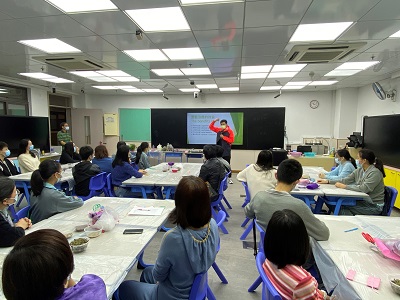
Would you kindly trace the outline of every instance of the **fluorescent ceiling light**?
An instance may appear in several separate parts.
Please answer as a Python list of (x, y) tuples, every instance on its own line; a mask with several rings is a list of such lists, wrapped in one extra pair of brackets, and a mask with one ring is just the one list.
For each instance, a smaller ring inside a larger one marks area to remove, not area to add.
[(279, 90), (283, 87), (281, 86), (263, 86), (259, 89), (262, 90)]
[(216, 89), (219, 87), (215, 84), (196, 84), (196, 87), (200, 89)]
[(116, 80), (109, 77), (101, 76), (99, 77), (88, 77), (86, 78), (97, 82), (116, 82)]
[(132, 76), (128, 76), (126, 77), (111, 77), (111, 78), (116, 80), (120, 82), (134, 82), (141, 81), (137, 78)]
[(289, 82), (285, 85), (288, 86), (305, 86), (311, 83), (311, 81), (298, 81), (296, 82)]
[(49, 3), (54, 6), (58, 9), (66, 13), (80, 13), (89, 12), (102, 11), (119, 10), (110, 0), (68, 0), (69, 1), (61, 0), (45, 0)]
[(390, 36), (388, 37), (391, 38), (400, 38), (400, 30)]
[(105, 76), (112, 77), (129, 77), (130, 75), (122, 71), (118, 70), (111, 70), (107, 71), (97, 71), (97, 73), (98, 73)]
[(222, 92), (235, 91), (239, 91), (239, 87), (223, 87), (225, 88), (220, 88), (218, 89)]
[(178, 69), (151, 69), (152, 72), (159, 76), (183, 76), (184, 74)]
[(91, 86), (94, 88), (104, 90), (113, 90), (118, 89), (117, 87), (113, 86)]
[(181, 31), (190, 30), (190, 27), (180, 7), (167, 7), (165, 8), (153, 8), (149, 9), (127, 10), (125, 11), (128, 15), (142, 30), (146, 32), (157, 31)]
[(268, 77), (269, 78), (290, 78), (295, 76), (298, 72), (276, 72), (274, 73), (270, 73)]
[(362, 71), (363, 70), (333, 70), (323, 76), (349, 76), (353, 75)]
[(54, 79), (45, 79), (45, 81), (48, 81), (54, 83), (74, 83), (74, 81), (69, 80), (62, 78), (56, 78)]
[(211, 75), (209, 68), (181, 68), (180, 70), (186, 75)]
[(308, 24), (303, 24), (299, 25), (289, 41), (291, 42), (317, 41), (333, 41), (338, 37), (347, 29), (354, 23), (352, 22), (336, 22), (334, 23), (330, 23)]
[(157, 49), (147, 49), (145, 50), (128, 50), (122, 51), (126, 54), (137, 61), (168, 61), (168, 59), (161, 50)]
[(102, 76), (96, 72), (92, 71), (70, 71), (72, 72), (68, 72), (70, 73), (78, 76), (87, 78), (92, 77), (97, 77)]
[(180, 92), (199, 92), (200, 90), (196, 88), (183, 88), (178, 90), (182, 91)]
[(339, 81), (333, 80), (331, 81), (314, 81), (309, 84), (309, 85), (316, 86), (331, 85), (335, 84)]
[(199, 47), (194, 47), (192, 48), (178, 48), (162, 49), (163, 52), (168, 56), (170, 60), (183, 60), (194, 59), (192, 60), (204, 59), (204, 58), (201, 51)]
[(48, 39), (26, 40), (22, 40), (18, 41), (19, 43), (35, 48), (44, 52), (53, 54), (56, 53), (72, 53), (81, 52), (80, 50), (74, 47), (55, 38), (52, 38)]
[(160, 92), (164, 92), (162, 90), (158, 89), (141, 89), (144, 91), (149, 93), (153, 93), (158, 92), (156, 93)]
[(244, 0), (180, 0), (180, 1), (183, 6), (188, 5), (197, 5), (210, 4), (227, 3), (240, 2), (244, 2)]
[(246, 74), (241, 74), (240, 78), (243, 79), (251, 79), (266, 78), (268, 74), (269, 73), (244, 73)]
[(285, 65), (276, 65), (272, 68), (271, 72), (298, 72), (302, 70), (308, 64), (287, 64)]
[(363, 70), (368, 68), (374, 65), (379, 63), (381, 61), (372, 61), (368, 62), (348, 62), (344, 63), (335, 69), (336, 70)]
[(7, 91), (2, 90), (1, 89), (0, 94), (9, 93)]
[(57, 77), (44, 73), (36, 72), (38, 73), (17, 73), (20, 75), (37, 79), (56, 79)]
[(296, 90), (304, 88), (306, 86), (284, 86), (283, 85), (282, 90)]
[(121, 89), (124, 91), (131, 93), (144, 93), (145, 91), (140, 89), (136, 89), (135, 87), (135, 89), (131, 88), (132, 89)]
[(241, 73), (256, 73), (265, 72), (269, 72), (272, 66), (270, 65), (260, 65), (258, 66), (242, 66), (241, 69)]
[(121, 89), (136, 89), (136, 87), (130, 85), (128, 86), (115, 86), (116, 88)]

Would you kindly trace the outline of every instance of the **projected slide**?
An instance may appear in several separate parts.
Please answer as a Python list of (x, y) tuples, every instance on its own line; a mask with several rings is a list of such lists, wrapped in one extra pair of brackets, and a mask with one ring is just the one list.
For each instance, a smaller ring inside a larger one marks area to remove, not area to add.
[[(206, 113), (187, 113), (187, 144), (215, 144), (216, 140), (216, 133), (210, 130), (209, 127), (210, 122), (214, 119), (219, 118), (220, 120), (225, 119), (235, 135), (235, 140), (233, 145), (243, 145), (243, 112), (226, 112)], [(220, 127), (219, 121), (215, 122), (216, 127)]]

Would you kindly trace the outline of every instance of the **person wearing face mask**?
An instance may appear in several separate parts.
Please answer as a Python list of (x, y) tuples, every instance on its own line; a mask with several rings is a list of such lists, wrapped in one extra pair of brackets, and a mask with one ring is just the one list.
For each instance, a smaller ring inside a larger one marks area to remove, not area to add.
[(32, 143), (29, 139), (22, 139), (19, 144), (18, 157), (18, 161), (21, 172), (21, 173), (25, 173), (32, 172), (38, 169), (40, 162), (38, 156), (33, 152), (31, 151), (34, 149), (34, 145)]
[(94, 152), (91, 146), (83, 146), (80, 150), (80, 154), (82, 159), (83, 160), (72, 168), (72, 173), (74, 178), (75, 184), (75, 189), (76, 195), (81, 196), (88, 196), (90, 192), (89, 187), (90, 179), (94, 176), (102, 172), (98, 165), (92, 163), (93, 155)]
[(257, 223), (265, 230), (271, 218), (275, 211), (279, 211), (285, 209), (289, 209), (295, 212), (303, 219), (309, 236), (318, 241), (324, 241), (329, 239), (330, 232), (328, 227), (314, 215), (308, 206), (302, 201), (291, 196), (290, 193), (302, 177), (303, 171), (301, 164), (297, 160), (291, 159), (286, 159), (280, 163), (279, 167), (276, 174), (277, 184), (275, 188), (273, 189), (258, 192), (245, 207), (245, 213), (248, 218), (256, 218)]
[(16, 202), (16, 198), (18, 197), (18, 192), (16, 189), (15, 184), (13, 180), (5, 177), (1, 177), (0, 180), (0, 232), (0, 247), (9, 247), (14, 245), (17, 240), (25, 235), (25, 230), (32, 226), (31, 220), (27, 218), (21, 218), (18, 222), (14, 224), (8, 212), (8, 207)]
[(76, 163), (82, 160), (82, 159), (79, 153), (78, 152), (77, 148), (74, 144), (73, 142), (69, 142), (65, 144), (60, 157), (60, 163), (63, 164), (72, 163)]
[(60, 145), (64, 147), (66, 143), (70, 142), (72, 141), (71, 136), (69, 132), (69, 128), (70, 130), (68, 123), (64, 122), (63, 121), (60, 125), (61, 129), (57, 134), (57, 140), (59, 144)]
[(61, 164), (53, 160), (46, 160), (41, 162), (38, 170), (33, 171), (31, 178), (31, 196), (30, 200), (31, 204), (30, 214), (32, 222), (35, 223), (39, 222), (56, 214), (78, 208), (83, 205), (83, 201), (81, 198), (74, 196), (66, 196), (63, 192), (56, 189), (55, 184), (59, 182), (62, 176)]
[(142, 142), (140, 146), (137, 149), (137, 151), (136, 156), (134, 160), (135, 164), (140, 168), (138, 169), (147, 169), (151, 167), (147, 154), (149, 150), (149, 143), (147, 142)]
[(323, 179), (334, 180), (339, 180), (346, 177), (352, 173), (356, 168), (356, 161), (351, 156), (348, 150), (346, 149), (339, 149), (336, 153), (335, 157), (335, 161), (338, 165), (335, 169), (329, 172), (319, 174), (319, 177)]
[(8, 157), (9, 157), (11, 153), (8, 147), (7, 143), (0, 141), (0, 176), (11, 176), (19, 174), (19, 173), (16, 167), (12, 161), (7, 158)]
[[(221, 146), (224, 150), (222, 157), (225, 160), (230, 164), (231, 156), (231, 148), (232, 144), (234, 141), (234, 134), (232, 130), (227, 124), (227, 120), (224, 119), (220, 121), (220, 126), (222, 127), (216, 127), (214, 126), (215, 122), (219, 121), (219, 118), (215, 118), (209, 125), (209, 129), (217, 134), (216, 140), (216, 144)], [(232, 184), (233, 182), (230, 178), (228, 183)]]
[(363, 149), (359, 151), (357, 158), (357, 164), (358, 168), (345, 178), (338, 180), (324, 180), (320, 183), (328, 183), (335, 184), (336, 187), (349, 190), (366, 193), (369, 197), (356, 202), (356, 206), (341, 207), (339, 214), (342, 215), (379, 215), (382, 211), (384, 200), (384, 184), (383, 180), (385, 174), (382, 161), (378, 159), (372, 151), (368, 149)]

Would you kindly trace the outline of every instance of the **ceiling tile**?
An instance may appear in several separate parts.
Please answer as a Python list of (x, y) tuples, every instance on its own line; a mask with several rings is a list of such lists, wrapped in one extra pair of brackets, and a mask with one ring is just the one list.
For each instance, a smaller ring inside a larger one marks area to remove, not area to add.
[(379, 0), (356, 0), (352, 1), (344, 0), (336, 0), (332, 1), (313, 1), (303, 18), (301, 22), (302, 24), (325, 23), (335, 22), (356, 21), (360, 19), (365, 14), (378, 3), (381, 1)]
[(113, 51), (117, 49), (111, 44), (99, 36), (95, 35), (97, 36), (77, 37), (67, 38), (63, 38), (62, 41), (68, 44), (77, 48), (83, 52), (102, 52)]
[(124, 13), (120, 11), (106, 11), (108, 12), (87, 13), (79, 14), (75, 14), (69, 15), (74, 19), (94, 32), (99, 35), (116, 34), (121, 34), (128, 33), (133, 34), (137, 31), (137, 26), (130, 20), (128, 16)]
[(241, 64), (240, 60), (226, 59), (207, 59), (206, 61), (209, 67), (212, 68), (226, 68), (239, 67)]
[(120, 51), (109, 51), (99, 52), (95, 51), (97, 52), (87, 52), (86, 54), (91, 56), (106, 63), (110, 62), (117, 63), (121, 63), (134, 61), (131, 58), (122, 52)]
[(102, 35), (101, 37), (120, 50), (131, 50), (148, 49), (152, 49), (156, 48), (146, 36), (145, 37), (144, 35), (142, 40), (138, 40), (136, 37), (135, 33), (128, 33), (130, 34), (108, 35)]
[(272, 0), (270, 1), (264, 1), (250, 2), (246, 3), (245, 27), (259, 27), (266, 26), (289, 25), (298, 24), (312, 1), (313, 0)]
[(200, 47), (204, 47), (221, 46), (226, 48), (230, 46), (237, 45), (241, 45), (242, 41), (243, 29), (231, 28), (233, 29), (208, 30), (202, 31), (194, 31), (194, 34), (198, 43)]
[(34, 48), (29, 47), (20, 43), (14, 42), (0, 42), (0, 51), (4, 52), (10, 55), (41, 55), (45, 54), (45, 53), (41, 51)]
[(266, 44), (264, 45), (251, 45), (243, 46), (242, 55), (244, 57), (269, 56), (273, 56), (280, 55), (281, 53), (284, 49), (286, 45), (287, 44)]
[(240, 46), (230, 46), (226, 47), (220, 46), (215, 47), (201, 48), (204, 58), (209, 59), (213, 58), (216, 59), (216, 58), (223, 59), (231, 59), (240, 58), (241, 54), (242, 47)]
[(0, 32), (0, 41), (13, 41), (33, 39), (39, 39), (47, 37), (45, 33), (39, 30), (34, 30), (20, 20), (14, 19), (12, 20), (4, 20), (0, 21), (0, 28), (3, 28)]
[(184, 31), (182, 32), (153, 32), (144, 34), (147, 38), (151, 40), (156, 47), (160, 49), (171, 48), (179, 48), (194, 47), (198, 47), (198, 44), (191, 31)]
[(370, 20), (389, 20), (400, 19), (399, 1), (397, 0), (385, 0), (381, 1), (363, 17), (362, 16), (361, 21)]
[(12, 19), (12, 17), (4, 13), (0, 12), (0, 20), (3, 20)]
[(385, 20), (383, 21), (370, 21), (358, 22), (350, 28), (341, 36), (339, 40), (347, 41), (352, 40), (378, 40), (385, 39), (394, 33), (400, 30), (400, 20)]
[(386, 51), (400, 51), (400, 39), (385, 39), (385, 40), (366, 50), (365, 52), (369, 53), (373, 53), (377, 54), (382, 53)]
[(122, 10), (139, 9), (156, 8), (167, 7), (171, 7), (178, 6), (179, 4), (178, 0), (161, 0), (163, 1), (157, 0), (133, 0), (135, 1), (129, 0), (112, 0), (112, 2)]
[(192, 30), (207, 30), (218, 29), (243, 28), (244, 3), (223, 3), (225, 4), (202, 5), (188, 6), (184, 6), (183, 10), (187, 20)]
[(243, 57), (242, 60), (242, 65), (244, 66), (263, 65), (273, 65), (278, 63), (276, 62), (279, 57), (278, 55), (274, 56), (270, 56), (254, 57)]
[(248, 28), (244, 28), (244, 38), (243, 42), (246, 46), (246, 44), (260, 44), (287, 43), (294, 32), (297, 26), (295, 25), (291, 25), (289, 26), (272, 26), (268, 27)]
[(42, 16), (57, 15), (61, 15), (64, 13), (59, 10), (45, 1), (41, 0), (28, 0), (30, 1), (22, 0), (0, 0), (0, 11), (15, 18), (24, 18)]

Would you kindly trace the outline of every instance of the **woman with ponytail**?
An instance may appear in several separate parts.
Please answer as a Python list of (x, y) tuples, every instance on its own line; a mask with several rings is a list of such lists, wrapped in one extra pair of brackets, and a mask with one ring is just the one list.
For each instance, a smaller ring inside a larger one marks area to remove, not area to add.
[(45, 160), (39, 164), (39, 169), (33, 172), (31, 178), (31, 211), (31, 219), (33, 223), (39, 222), (56, 214), (74, 209), (83, 206), (83, 200), (75, 196), (66, 196), (63, 192), (56, 189), (55, 184), (59, 182), (62, 176), (61, 164), (53, 160)]
[(338, 180), (323, 180), (323, 183), (335, 183), (335, 187), (366, 193), (369, 197), (361, 201), (357, 201), (355, 206), (342, 207), (339, 214), (344, 215), (379, 215), (382, 211), (384, 200), (384, 184), (383, 180), (385, 174), (382, 161), (378, 159), (372, 151), (367, 149), (363, 149), (359, 151), (356, 163), (357, 163), (358, 167), (355, 171), (345, 178)]
[(151, 166), (148, 159), (147, 153), (149, 149), (149, 143), (145, 142), (142, 142), (140, 146), (137, 149), (137, 151), (135, 159), (135, 164), (140, 168), (138, 169), (143, 169), (143, 170), (151, 167)]
[(329, 172), (319, 174), (319, 177), (324, 179), (333, 180), (339, 180), (346, 177), (352, 173), (356, 168), (356, 162), (347, 149), (339, 149), (336, 153), (335, 157), (335, 161), (338, 165), (335, 169)]

